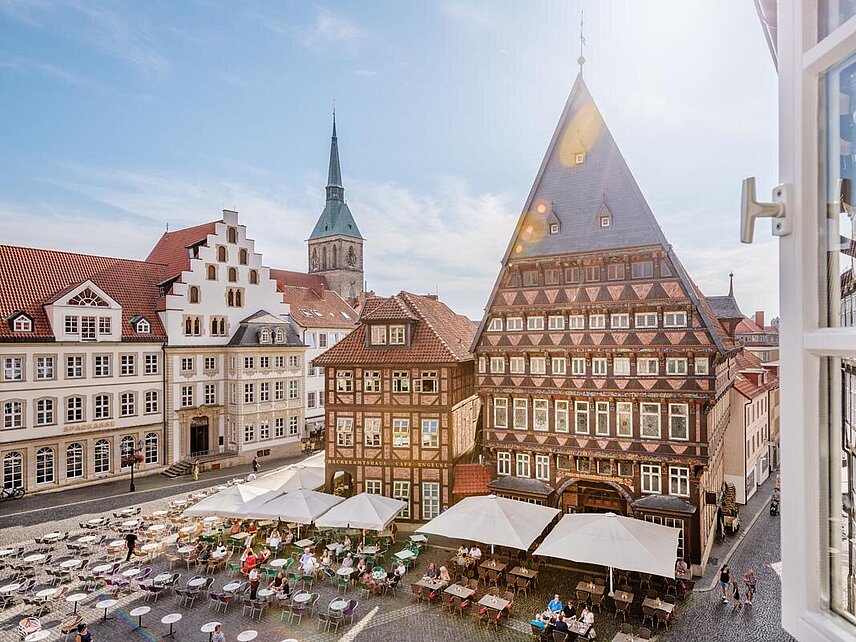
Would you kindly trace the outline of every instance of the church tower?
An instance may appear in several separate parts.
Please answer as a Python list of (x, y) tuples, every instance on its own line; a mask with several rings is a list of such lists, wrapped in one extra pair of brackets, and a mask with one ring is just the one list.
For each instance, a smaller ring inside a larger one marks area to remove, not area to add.
[(334, 111), (328, 178), (326, 189), (326, 204), (308, 240), (309, 273), (322, 275), (326, 278), (329, 288), (335, 291), (346, 300), (358, 297), (363, 291), (364, 278), (363, 263), (363, 239), (344, 197), (338, 149), (335, 115)]

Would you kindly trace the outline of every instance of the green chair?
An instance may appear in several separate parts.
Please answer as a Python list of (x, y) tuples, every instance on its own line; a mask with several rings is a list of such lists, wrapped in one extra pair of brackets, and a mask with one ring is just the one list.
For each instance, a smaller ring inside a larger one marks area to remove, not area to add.
[(344, 593), (348, 590), (350, 583), (349, 579), (345, 577), (337, 577), (337, 593), (340, 588)]

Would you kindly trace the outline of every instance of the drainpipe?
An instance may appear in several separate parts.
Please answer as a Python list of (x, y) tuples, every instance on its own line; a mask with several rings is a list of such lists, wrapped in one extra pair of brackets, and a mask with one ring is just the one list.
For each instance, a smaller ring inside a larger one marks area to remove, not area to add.
[(167, 406), (167, 362), (166, 345), (165, 341), (162, 345), (162, 398), (160, 406), (162, 410), (163, 422), (163, 432), (162, 447), (163, 453), (162, 460), (164, 465), (168, 467), (170, 465), (168, 461), (168, 442), (169, 444), (168, 433)]

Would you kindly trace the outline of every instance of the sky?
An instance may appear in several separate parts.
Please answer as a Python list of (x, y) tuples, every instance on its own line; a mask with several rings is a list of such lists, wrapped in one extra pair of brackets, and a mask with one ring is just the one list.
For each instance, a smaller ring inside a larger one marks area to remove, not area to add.
[(267, 266), (306, 271), (306, 239), (323, 207), (332, 109), (335, 104), (346, 198), (364, 237), (367, 286), (380, 294), (437, 292), (455, 311), (480, 320), (507, 245), (578, 70), (580, 14), (583, 10), (587, 84), (663, 230), (692, 277), (707, 295), (725, 294), (731, 269), (735, 274), (735, 294), (744, 313), (761, 310), (778, 315), (777, 250), (768, 229), (760, 223), (753, 246), (738, 243), (741, 179), (756, 175), (760, 199), (777, 183), (777, 77), (752, 3), (746, 0), (553, 0), (488, 0), (279, 2), (36, 0), (0, 0), (0, 243), (144, 259), (163, 232), (218, 219), (223, 208), (236, 209)]

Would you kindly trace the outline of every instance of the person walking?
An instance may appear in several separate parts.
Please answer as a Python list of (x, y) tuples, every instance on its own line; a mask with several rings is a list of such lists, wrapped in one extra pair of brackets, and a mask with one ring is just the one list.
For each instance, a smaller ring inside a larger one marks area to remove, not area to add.
[(723, 604), (727, 604), (729, 595), (728, 593), (731, 583), (731, 573), (727, 564), (725, 564), (721, 567), (720, 574), (720, 585), (722, 593), (721, 598)]
[(129, 561), (133, 555), (136, 546), (137, 536), (134, 532), (128, 532), (125, 536), (127, 551), (126, 561)]
[(742, 604), (739, 586), (737, 579), (732, 579), (732, 594), (734, 603), (733, 608), (742, 608)]
[(224, 633), (222, 629), (222, 624), (218, 623), (215, 627), (215, 629), (211, 637), (211, 642), (225, 642), (226, 638)]
[(75, 642), (93, 642), (92, 634), (88, 630), (87, 623), (82, 623), (77, 626), (77, 633), (75, 637)]
[(743, 580), (746, 587), (745, 591), (746, 601), (746, 605), (752, 605), (757, 584), (757, 579), (754, 570), (750, 568), (744, 577)]
[(253, 472), (257, 474), (259, 472), (260, 468), (257, 457), (254, 457), (252, 461), (252, 468)]
[(199, 478), (200, 468), (199, 460), (198, 459), (194, 461), (192, 472), (194, 481), (198, 481)]

